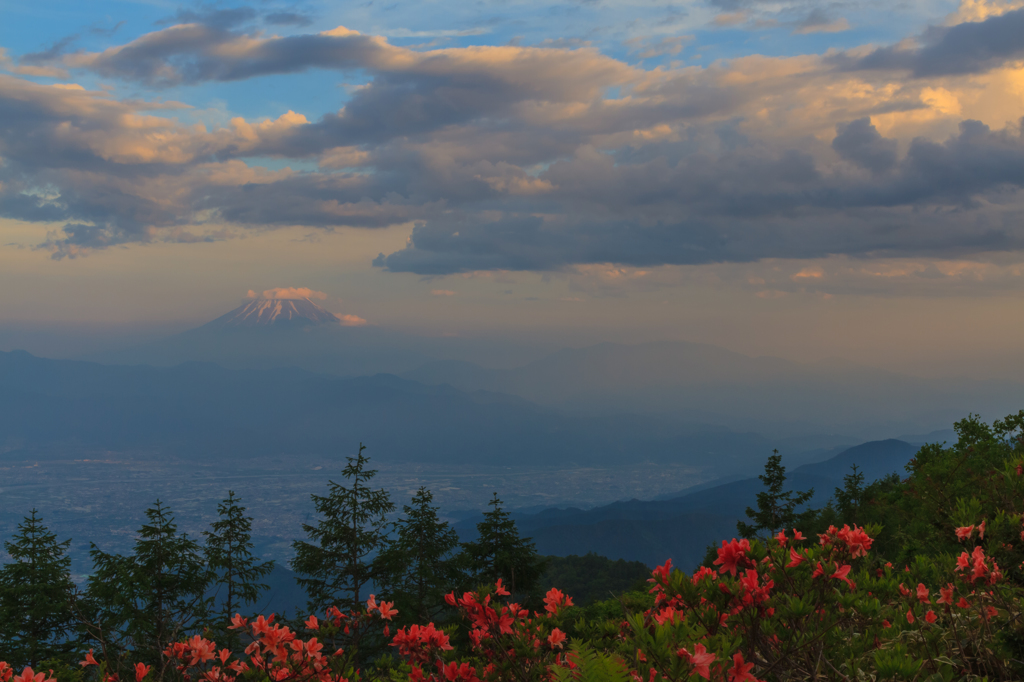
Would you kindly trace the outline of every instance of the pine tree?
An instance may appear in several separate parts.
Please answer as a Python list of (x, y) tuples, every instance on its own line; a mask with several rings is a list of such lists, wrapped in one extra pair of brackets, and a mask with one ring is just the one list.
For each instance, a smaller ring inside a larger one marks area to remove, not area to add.
[(364, 589), (368, 584), (380, 584), (383, 577), (380, 567), (373, 564), (372, 558), (387, 545), (388, 514), (395, 510), (385, 489), (373, 490), (367, 484), (378, 472), (366, 468), (369, 460), (363, 453), (366, 447), (360, 444), (357, 457), (348, 457), (342, 476), (350, 482), (348, 486), (330, 481), (327, 496), (310, 495), (321, 520), (315, 525), (302, 524), (309, 541), (296, 541), (292, 567), (299, 576), (296, 580), (307, 593), (309, 612), (319, 612), (330, 606), (336, 606), (345, 612), (363, 607)]
[(476, 541), (464, 543), (463, 550), (466, 562), (475, 580), (479, 582), (496, 582), (500, 577), (512, 592), (527, 593), (534, 589), (545, 568), (545, 562), (538, 556), (534, 543), (529, 539), (520, 537), (514, 521), (508, 512), (503, 509), (501, 501), (495, 492), (493, 498), (488, 504), (493, 508), (484, 513), (484, 520), (477, 524), (479, 537)]
[(851, 467), (851, 473), (844, 476), (844, 488), (835, 488), (834, 495), (839, 516), (843, 523), (859, 523), (860, 507), (865, 494), (864, 485), (865, 476), (854, 463)]
[(765, 473), (758, 477), (766, 487), (765, 491), (757, 494), (757, 510), (748, 507), (745, 514), (755, 523), (750, 525), (740, 520), (737, 524), (737, 530), (742, 537), (750, 539), (757, 537), (762, 530), (774, 535), (779, 529), (795, 527), (799, 522), (811, 519), (818, 510), (806, 510), (798, 514), (797, 508), (807, 503), (814, 495), (813, 488), (806, 492), (783, 491), (786, 478), (778, 450), (773, 450), (773, 454), (765, 464)]
[(456, 554), (459, 544), (458, 533), (438, 517), (437, 507), (430, 506), (434, 496), (425, 487), (421, 487), (412, 499), (412, 506), (403, 506), (403, 517), (393, 524), (395, 538), (385, 551), (378, 555), (376, 562), (386, 577), (386, 585), (403, 622), (427, 623), (437, 620), (437, 616), (444, 608), (444, 594), (459, 588), (464, 579)]
[(158, 501), (145, 512), (148, 522), (142, 526), (132, 554), (127, 556), (103, 553), (94, 544), (91, 553), (95, 572), (89, 577), (87, 594), (95, 610), (93, 619), (88, 628), (90, 635), (101, 643), (109, 654), (131, 650), (144, 661), (157, 662), (167, 645), (206, 626), (205, 594), (211, 578), (198, 544), (185, 534), (179, 535), (170, 510)]
[(0, 657), (19, 670), (24, 666), (37, 666), (41, 660), (53, 658), (66, 659), (74, 649), (73, 635), (77, 622), (73, 607), (76, 595), (76, 588), (70, 577), (71, 560), (66, 553), (71, 541), (58, 542), (55, 534), (51, 534), (34, 508), (19, 526), (11, 541), (5, 541), (4, 546), (12, 560), (0, 569)]
[(214, 625), (220, 632), (219, 637), (231, 639), (235, 632), (227, 629), (233, 615), (244, 605), (252, 605), (269, 586), (258, 581), (269, 575), (273, 568), (273, 561), (261, 562), (252, 555), (251, 528), (253, 519), (244, 515), (246, 508), (241, 506), (233, 491), (229, 491), (229, 496), (218, 504), (219, 519), (211, 525), (211, 531), (203, 531), (206, 538), (205, 556), (209, 570), (214, 574), (213, 581), (218, 590), (209, 600), (209, 606), (216, 615)]

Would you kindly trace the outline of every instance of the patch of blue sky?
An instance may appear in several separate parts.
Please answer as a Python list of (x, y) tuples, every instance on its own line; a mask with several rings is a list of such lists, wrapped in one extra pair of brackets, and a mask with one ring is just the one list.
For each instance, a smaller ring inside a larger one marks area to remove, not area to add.
[(100, 50), (110, 46), (112, 42), (119, 43), (157, 29), (153, 22), (173, 12), (177, 3), (133, 2), (118, 0), (98, 0), (92, 3), (68, 0), (49, 0), (45, 2), (27, 2), (23, 0), (0, 0), (0, 46), (4, 47), (14, 56), (43, 51), (66, 38), (75, 36), (68, 49)]

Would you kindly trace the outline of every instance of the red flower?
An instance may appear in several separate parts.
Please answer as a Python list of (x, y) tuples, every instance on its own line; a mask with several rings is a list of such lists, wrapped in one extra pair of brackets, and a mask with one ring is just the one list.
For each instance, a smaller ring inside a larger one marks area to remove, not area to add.
[(731, 575), (736, 576), (738, 567), (742, 562), (745, 567), (748, 562), (746, 554), (750, 549), (749, 541), (745, 539), (738, 541), (734, 538), (728, 543), (722, 540), (722, 547), (717, 550), (718, 557), (712, 564), (722, 566), (721, 570), (730, 572)]
[(908, 609), (906, 616), (908, 623), (912, 624), (915, 622), (915, 618), (913, 613), (911, 609)]
[(502, 580), (503, 579), (499, 578), (496, 583), (496, 588), (495, 593), (500, 596), (509, 596), (510, 592), (502, 585)]
[(866, 534), (863, 529), (855, 526), (851, 529), (848, 525), (844, 525), (843, 529), (837, 531), (837, 536), (844, 541), (847, 547), (851, 552), (851, 556), (854, 558), (865, 556), (873, 543), (873, 539)]
[(671, 570), (672, 560), (668, 559), (664, 564), (653, 569), (652, 574), (653, 577), (647, 580), (648, 582), (657, 583), (667, 583)]
[(392, 608), (393, 602), (382, 601), (378, 608), (381, 618), (390, 621), (393, 615), (397, 615), (398, 610)]
[(694, 673), (698, 674), (706, 679), (710, 679), (710, 674), (709, 665), (716, 660), (716, 654), (708, 653), (704, 645), (699, 643), (694, 645), (694, 654), (690, 657), (690, 662), (694, 667)]
[(48, 678), (46, 673), (34, 673), (31, 667), (25, 667), (21, 675), (19, 676), (14, 676), (12, 682), (55, 682), (54, 678)]
[(855, 588), (855, 583), (847, 577), (851, 569), (851, 565), (846, 564), (841, 567), (835, 564), (837, 570), (829, 577), (845, 581), (850, 588)]
[(555, 615), (561, 607), (568, 607), (573, 605), (572, 599), (556, 588), (551, 588), (546, 594), (544, 599), (546, 611), (551, 615)]
[(142, 681), (150, 671), (152, 666), (149, 666), (141, 662), (140, 662), (135, 665), (135, 676), (136, 682), (142, 682)]
[(937, 600), (939, 604), (944, 604), (951, 605), (953, 602), (953, 587), (952, 583), (948, 583), (946, 587), (940, 589), (940, 596), (938, 600)]
[(451, 662), (447, 665), (443, 667), (443, 672), (445, 679), (450, 682), (460, 681), (465, 682), (480, 682), (475, 674), (475, 668), (471, 667), (468, 663), (462, 663), (461, 666), (456, 662)]
[(970, 538), (974, 528), (973, 524), (972, 526), (960, 527), (956, 528), (956, 534), (958, 541), (962, 541)]
[(790, 561), (787, 565), (787, 568), (792, 568), (797, 566), (802, 563), (805, 559), (805, 557), (799, 553), (793, 548), (790, 548)]
[(929, 590), (923, 583), (919, 583), (916, 589), (916, 595), (918, 599), (921, 603), (930, 603), (929, 594)]
[(557, 648), (561, 649), (566, 637), (565, 633), (555, 627), (547, 638), (549, 645), (553, 648), (557, 647)]
[(673, 625), (676, 621), (676, 617), (679, 617), (680, 623), (683, 619), (683, 615), (682, 612), (678, 611), (673, 607), (666, 607), (653, 616), (659, 625), (664, 624), (666, 621)]
[(737, 652), (733, 657), (734, 666), (728, 672), (730, 682), (747, 682), (745, 681), (759, 682), (749, 671), (754, 667), (754, 663), (745, 663), (741, 652)]
[(319, 621), (315, 615), (310, 615), (308, 619), (304, 622), (307, 629), (314, 630), (319, 630)]
[(930, 624), (934, 623), (937, 619), (937, 617), (933, 610), (929, 610), (925, 617), (926, 622)]
[(93, 649), (90, 649), (86, 655), (84, 660), (79, 664), (82, 666), (95, 665), (99, 665), (97, 661), (93, 655)]

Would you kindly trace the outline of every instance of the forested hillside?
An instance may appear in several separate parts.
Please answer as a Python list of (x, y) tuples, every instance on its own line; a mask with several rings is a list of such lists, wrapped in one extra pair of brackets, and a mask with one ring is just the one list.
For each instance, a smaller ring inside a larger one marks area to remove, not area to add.
[[(7, 682), (158, 680), (333, 682), (364, 680), (726, 680), (884, 680), (1021, 679), (1024, 647), (1024, 416), (1024, 411), (988, 425), (972, 415), (956, 424), (957, 443), (923, 445), (903, 470), (870, 482), (855, 465), (831, 491), (802, 489), (774, 453), (765, 464), (756, 499), (733, 529), (707, 550), (703, 565), (685, 573), (666, 560), (639, 586), (640, 567), (591, 555), (546, 561), (495, 495), (472, 540), (464, 540), (437, 515), (430, 491), (421, 488), (391, 523), (395, 502), (372, 482), (375, 475), (361, 449), (324, 493), (313, 496), (318, 516), (306, 525), (292, 563), (308, 604), (295, 618), (255, 613), (273, 567), (252, 554), (250, 521), (240, 500), (230, 493), (220, 506), (220, 517), (200, 539), (178, 533), (171, 511), (159, 502), (149, 509), (132, 554), (112, 555), (93, 548), (94, 570), (82, 590), (70, 580), (66, 554), (70, 540), (55, 537), (34, 510), (5, 546), (13, 559), (0, 570), (0, 680)], [(877, 454), (883, 446), (872, 446), (859, 455)]]

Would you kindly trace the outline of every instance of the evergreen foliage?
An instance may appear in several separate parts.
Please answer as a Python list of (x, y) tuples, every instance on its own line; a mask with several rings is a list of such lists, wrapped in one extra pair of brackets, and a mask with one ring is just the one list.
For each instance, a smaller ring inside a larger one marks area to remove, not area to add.
[(299, 576), (296, 580), (307, 593), (309, 612), (318, 612), (332, 605), (348, 611), (362, 607), (365, 596), (364, 589), (370, 584), (381, 584), (386, 577), (380, 564), (373, 561), (377, 553), (385, 549), (388, 541), (388, 516), (395, 508), (386, 490), (371, 489), (368, 484), (378, 472), (367, 468), (368, 458), (362, 454), (366, 447), (360, 444), (357, 457), (347, 457), (347, 464), (342, 473), (349, 485), (330, 482), (327, 496), (311, 495), (316, 511), (322, 517), (317, 524), (302, 524), (308, 541), (297, 540), (293, 545), (296, 553), (291, 565)]
[[(876, 542), (877, 551), (894, 562), (911, 562), (920, 555), (933, 556), (957, 552), (962, 547), (955, 534), (955, 528), (976, 525), (988, 509), (1013, 509), (1016, 504), (1009, 481), (1021, 475), (1012, 463), (1024, 453), (1024, 410), (988, 425), (973, 414), (953, 424), (959, 440), (954, 445), (932, 444), (923, 446), (907, 465), (908, 476), (904, 479), (894, 474), (865, 487), (860, 512), (864, 523), (876, 523), (884, 526)], [(988, 536), (1004, 527), (1007, 546), (1019, 547), (1020, 539), (1014, 531), (1012, 522), (999, 516), (988, 519)], [(1022, 561), (1014, 556), (999, 561), (1009, 575), (1024, 578), (1018, 567)]]
[(816, 514), (815, 510), (796, 511), (813, 498), (814, 489), (803, 492), (796, 492), (784, 489), (786, 478), (778, 450), (774, 450), (765, 465), (765, 472), (758, 478), (764, 483), (766, 490), (757, 494), (757, 510), (747, 507), (745, 514), (755, 523), (749, 524), (742, 521), (737, 523), (737, 531), (743, 538), (752, 539), (764, 534), (773, 535), (780, 529), (796, 527), (803, 522), (813, 519)]
[(393, 524), (394, 540), (378, 555), (377, 563), (385, 577), (385, 586), (399, 611), (401, 622), (430, 622), (444, 609), (444, 595), (462, 586), (465, 578), (458, 561), (457, 551), (459, 547), (458, 533), (437, 516), (438, 507), (431, 506), (433, 494), (422, 486), (412, 499), (412, 505), (403, 506), (403, 516)]
[(607, 653), (596, 650), (591, 646), (582, 642), (574, 641), (567, 656), (576, 668), (553, 667), (554, 679), (560, 682), (569, 680), (581, 682), (631, 682), (632, 678), (630, 672), (621, 659)]
[(466, 563), (476, 583), (492, 582), (502, 579), (512, 592), (526, 594), (535, 589), (544, 570), (545, 562), (537, 553), (534, 543), (527, 538), (521, 538), (514, 522), (495, 492), (493, 498), (488, 504), (492, 508), (484, 514), (484, 520), (477, 524), (478, 540), (462, 544)]
[(240, 506), (240, 500), (233, 491), (229, 491), (228, 497), (218, 504), (219, 519), (211, 524), (211, 530), (203, 532), (207, 542), (204, 549), (208, 568), (213, 574), (212, 580), (217, 589), (209, 599), (209, 607), (214, 618), (212, 625), (223, 633), (223, 637), (230, 637), (232, 632), (228, 628), (232, 617), (245, 605), (253, 605), (269, 587), (259, 581), (269, 575), (274, 565), (272, 561), (262, 562), (252, 555), (251, 529), (253, 520), (244, 514), (247, 508)]
[(541, 585), (555, 587), (573, 596), (574, 602), (577, 606), (585, 606), (595, 601), (608, 599), (626, 591), (646, 585), (646, 581), (650, 576), (650, 568), (638, 561), (612, 560), (591, 552), (583, 556), (572, 555), (563, 557), (545, 556), (546, 568), (540, 580)]
[(144, 513), (148, 521), (141, 527), (132, 555), (106, 554), (93, 544), (90, 554), (94, 564), (94, 573), (88, 578), (87, 596), (91, 607), (86, 627), (91, 638), (115, 648), (115, 654), (130, 651), (140, 659), (152, 664), (160, 662), (160, 653), (170, 644), (185, 636), (201, 630), (207, 625), (207, 611), (204, 597), (211, 578), (199, 544), (184, 534), (179, 535), (171, 510), (158, 501)]
[(864, 499), (865, 492), (864, 483), (864, 474), (860, 472), (857, 465), (853, 464), (851, 468), (851, 473), (844, 476), (844, 487), (835, 489), (834, 494), (835, 506), (841, 522), (850, 524), (861, 523), (860, 507)]
[(17, 666), (33, 666), (52, 658), (66, 659), (76, 647), (74, 635), (77, 621), (72, 608), (77, 590), (70, 576), (71, 559), (65, 554), (72, 540), (59, 542), (43, 523), (34, 508), (19, 526), (11, 541), (4, 541), (4, 547), (12, 560), (0, 569), (0, 657)]

